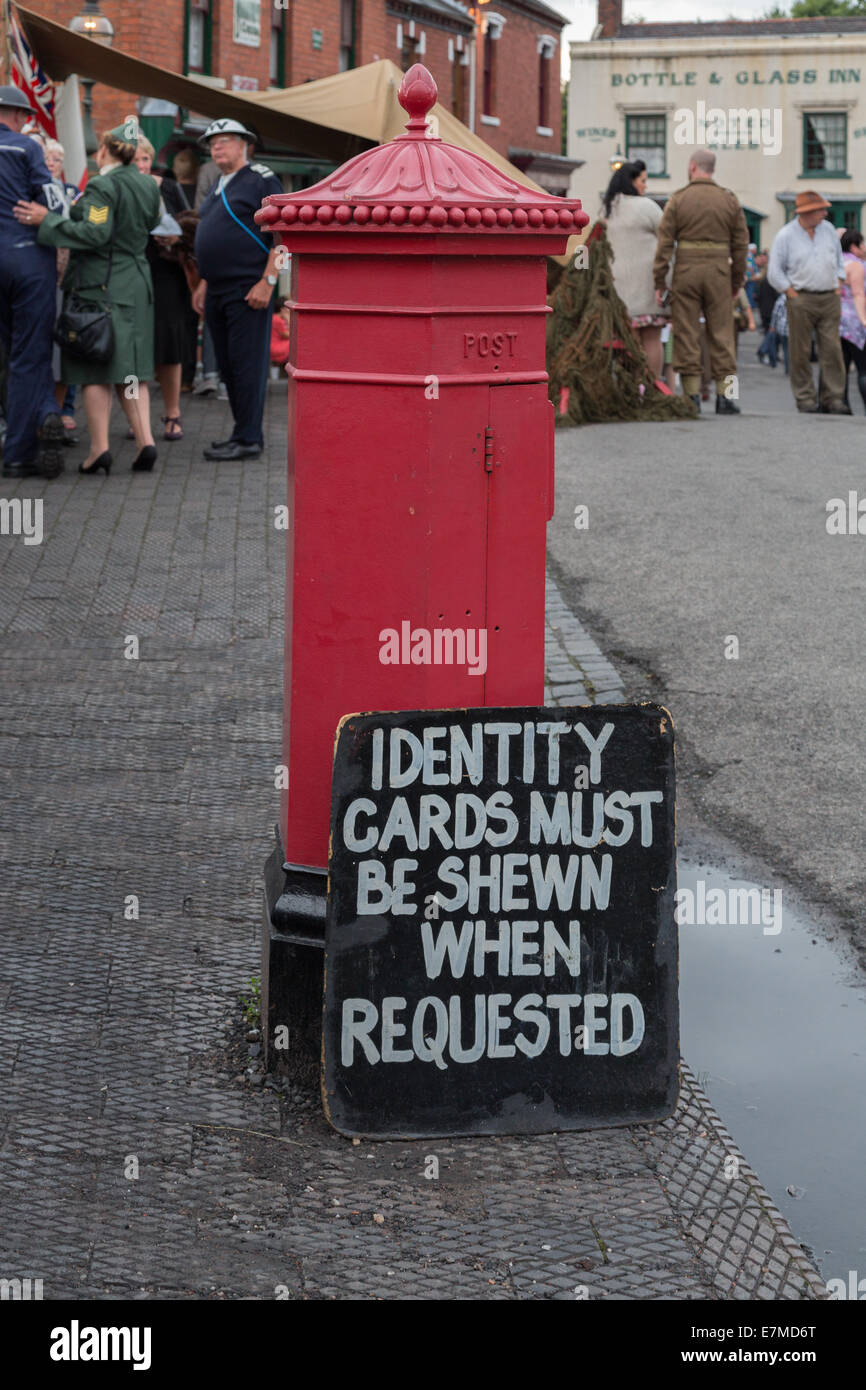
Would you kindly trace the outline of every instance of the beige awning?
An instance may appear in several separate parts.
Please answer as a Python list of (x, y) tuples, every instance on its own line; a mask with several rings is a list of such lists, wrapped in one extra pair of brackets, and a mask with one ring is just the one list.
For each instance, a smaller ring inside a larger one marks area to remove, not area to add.
[(120, 91), (162, 99), (212, 118), (227, 117), (254, 124), (264, 141), (340, 164), (375, 142), (322, 120), (313, 122), (278, 107), (272, 109), (248, 99), (249, 94), (232, 93), (146, 62), (115, 47), (108, 48), (16, 4), (16, 10), (35, 56), (51, 81), (61, 82), (74, 73)]
[[(404, 131), (408, 117), (398, 101), (397, 94), (404, 73), (390, 59), (382, 59), (357, 68), (279, 91), (250, 94), (250, 101), (260, 109), (287, 113), (306, 122), (329, 126), (376, 143), (385, 143)], [(543, 192), (537, 184), (458, 120), (446, 107), (437, 102), (429, 115), (438, 121), (433, 130), (444, 140), (478, 155), (524, 186)]]

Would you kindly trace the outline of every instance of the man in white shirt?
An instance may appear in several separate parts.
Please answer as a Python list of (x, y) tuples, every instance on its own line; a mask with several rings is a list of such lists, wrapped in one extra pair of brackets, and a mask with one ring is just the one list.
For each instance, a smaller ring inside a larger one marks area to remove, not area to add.
[[(825, 217), (831, 203), (813, 191), (797, 194), (795, 205), (796, 217), (780, 230), (773, 242), (767, 275), (771, 285), (786, 296), (789, 331), (790, 379), (798, 410), (805, 413), (849, 414), (844, 402), (845, 371), (840, 341), (841, 284), (846, 278), (837, 230)], [(810, 361), (813, 333), (817, 344), (820, 371), (819, 380), (820, 400), (816, 400), (815, 385)]]

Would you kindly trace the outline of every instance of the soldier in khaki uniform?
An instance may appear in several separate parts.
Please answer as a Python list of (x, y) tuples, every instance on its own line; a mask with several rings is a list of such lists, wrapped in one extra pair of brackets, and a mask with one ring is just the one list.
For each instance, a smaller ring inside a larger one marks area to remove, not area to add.
[(705, 319), (712, 371), (716, 386), (716, 413), (739, 414), (739, 408), (731, 397), (730, 385), (736, 376), (733, 301), (745, 280), (748, 234), (742, 209), (735, 194), (714, 182), (715, 155), (707, 150), (696, 150), (688, 166), (689, 184), (672, 194), (663, 212), (653, 270), (657, 301), (662, 302), (667, 274), (676, 245), (676, 254), (671, 293), (674, 369), (680, 373), (683, 389), (700, 410), (701, 370), (700, 316)]

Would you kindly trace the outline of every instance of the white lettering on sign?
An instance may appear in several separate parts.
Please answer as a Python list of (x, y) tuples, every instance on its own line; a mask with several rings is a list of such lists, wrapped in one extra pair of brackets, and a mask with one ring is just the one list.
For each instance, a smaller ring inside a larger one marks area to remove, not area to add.
[[(422, 794), (415, 815), (404, 797), (396, 795), (390, 804), (365, 797), (354, 798), (347, 808), (342, 825), (343, 842), (352, 853), (385, 852), (398, 842), (409, 851), (427, 850), (435, 843), (446, 849), (473, 849), (483, 842), (497, 849), (512, 844), (519, 834), (519, 820), (511, 808), (512, 794), (502, 791), (483, 799), (472, 793), (458, 793), (451, 801), (435, 794)], [(652, 806), (662, 804), (661, 791), (593, 793), (591, 821), (583, 808), (589, 797), (584, 792), (557, 792), (549, 810), (538, 791), (532, 793), (528, 832), (530, 844), (574, 846), (591, 850), (602, 844), (617, 849), (637, 836), (643, 849), (653, 845)], [(492, 910), (525, 909), (529, 902), (516, 891), (530, 880), (539, 906), (544, 910), (555, 890), (561, 907), (565, 908), (577, 884), (580, 861), (595, 871), (595, 862), (591, 856), (567, 855), (564, 870), (558, 854), (521, 854), (489, 855), (489, 874), (480, 875), (481, 856), (448, 855), (440, 862), (439, 880), (452, 888), (466, 883), (463, 874), (467, 861), (474, 888), (469, 893), (470, 906), (477, 887), (496, 887), (490, 898)], [(465, 891), (458, 902), (439, 895), (439, 905), (447, 909), (465, 905)], [(609, 854), (602, 855), (600, 883), (609, 878)], [(361, 862), (377, 865), (377, 872), (386, 873), (379, 859)], [(632, 813), (631, 806), (639, 808), (639, 817)]]
[[(457, 725), (444, 710), (407, 726), (388, 722), (367, 728), (369, 762), (360, 777), (356, 765), (333, 830), (332, 853), (340, 855), (348, 893), (342, 916), (365, 946), (378, 940), (390, 916), (389, 966), (410, 949), (413, 968), (406, 976), (357, 973), (335, 1012), (336, 1044), (344, 1069), (425, 1062), (440, 1071), (477, 1062), (542, 1057), (623, 1059), (641, 1049), (646, 1033), (645, 1001), (632, 992), (638, 979), (632, 947), (642, 909), (660, 930), (652, 912), (635, 897), (641, 855), (653, 866), (652, 894), (664, 892), (671, 870), (656, 857), (670, 834), (670, 809), (651, 769), (662, 765), (634, 759), (631, 745), (617, 748), (616, 723), (599, 712), (551, 711), (472, 711)], [(627, 874), (628, 893), (613, 928), (598, 919), (610, 908), (617, 855)], [(668, 715), (660, 710), (654, 733), (670, 736)], [(644, 769), (637, 787), (622, 784), (632, 767)]]
[[(498, 921), (494, 936), (488, 937), (486, 920), (466, 920), (462, 925), (459, 936), (452, 921), (443, 921), (435, 935), (430, 921), (422, 923), (422, 940), (427, 978), (437, 979), (447, 961), (452, 978), (462, 978), (471, 958), (473, 975), (480, 977), (486, 973), (485, 956), (492, 953), (497, 959), (497, 970), (500, 975), (538, 975), (543, 971), (547, 977), (555, 973), (557, 958), (562, 959), (571, 975), (576, 977), (580, 970), (580, 921), (570, 921), (568, 941), (563, 938), (552, 921)], [(537, 934), (541, 928), (542, 940), (527, 941), (525, 936)], [(528, 962), (525, 957), (538, 954), (539, 960)]]
[[(342, 1002), (341, 1061), (347, 1068), (363, 1057), (369, 1064), (425, 1061), (445, 1070), (450, 1063), (465, 1064), (484, 1058), (505, 1059), (514, 1057), (518, 1051), (533, 1059), (550, 1047), (565, 1058), (575, 1053), (624, 1057), (637, 1050), (644, 1038), (645, 1020), (641, 1003), (632, 993), (548, 994), (527, 993), (516, 998), (511, 993), (476, 994), (470, 1003), (455, 994), (446, 999), (431, 994), (420, 999), (409, 1018), (406, 998), (386, 995), (379, 1008), (369, 999), (347, 998)], [(583, 1045), (574, 1045), (575, 1028), (585, 1028)], [(395, 1040), (406, 1038), (412, 1046), (395, 1047)], [(522, 1024), (535, 1031), (527, 1034)]]
[[(373, 765), (372, 790), (380, 790), (386, 784), (393, 789), (407, 787), (420, 778), (424, 785), (462, 785), (467, 778), (477, 786), (491, 768), (490, 749), (485, 750), (483, 735), (496, 738), (495, 761), (496, 779), (500, 786), (517, 776), (524, 782), (532, 782), (539, 750), (546, 757), (547, 781), (552, 787), (559, 783), (559, 739), (574, 732), (590, 755), (589, 780), (596, 785), (601, 780), (601, 755), (613, 733), (614, 724), (607, 721), (596, 738), (583, 723), (550, 722), (524, 723), (490, 721), (469, 726), (469, 737), (457, 726), (437, 726), (426, 729), (422, 738), (398, 726), (389, 731), (386, 756), (385, 730), (373, 730)], [(448, 772), (433, 771), (433, 761), (447, 764)]]
[[(526, 838), (543, 853), (465, 854), (482, 846), (504, 851), (518, 839), (521, 828), (510, 791), (498, 790), (485, 797), (463, 790), (449, 796), (423, 791), (412, 804), (402, 791), (419, 782), (425, 786), (479, 785), (484, 777), (504, 785), (517, 775), (526, 783), (542, 768), (551, 787), (559, 783), (562, 740), (577, 738), (581, 756), (589, 755), (588, 776), (591, 785), (601, 780), (601, 758), (615, 728), (609, 720), (595, 736), (583, 723), (494, 721), (470, 725), (468, 734), (452, 726), (431, 725), (420, 736), (399, 727), (373, 731), (371, 791), (396, 791), (393, 796), (357, 796), (347, 804), (340, 831), (347, 851), (362, 856), (357, 865), (357, 915), (430, 915), (417, 900), (412, 876), (419, 862), (408, 856), (437, 847), (447, 852), (438, 864), (437, 912), (525, 913), (531, 909), (567, 911), (576, 898), (582, 911), (608, 908), (613, 851), (638, 838), (642, 850), (652, 847), (654, 838), (653, 809), (662, 805), (662, 790), (563, 791), (531, 790)], [(389, 869), (381, 857), (394, 848), (407, 852), (392, 862)], [(597, 850), (605, 847), (598, 860), (591, 854), (559, 853), (559, 849)]]

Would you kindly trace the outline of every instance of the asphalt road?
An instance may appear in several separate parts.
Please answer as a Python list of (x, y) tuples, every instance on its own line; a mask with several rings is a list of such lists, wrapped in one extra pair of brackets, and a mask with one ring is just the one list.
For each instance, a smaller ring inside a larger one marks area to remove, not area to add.
[[(767, 886), (791, 886), (830, 924), (839, 917), (866, 965), (864, 769), (866, 765), (866, 661), (863, 650), (866, 535), (828, 535), (827, 500), (866, 495), (866, 419), (852, 379), (853, 418), (797, 414), (784, 372), (758, 366), (755, 334), (741, 339), (741, 418), (716, 417), (705, 404), (701, 420), (666, 424), (611, 424), (557, 432), (557, 506), (548, 534), (551, 566), (565, 596), (589, 626), (626, 681), (628, 697), (659, 700), (670, 708), (678, 734), (679, 842), (699, 844), (718, 833), (735, 844)], [(589, 529), (574, 529), (576, 505), (589, 504)], [(733, 636), (739, 644), (736, 660), (725, 655)]]

